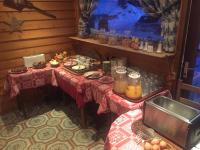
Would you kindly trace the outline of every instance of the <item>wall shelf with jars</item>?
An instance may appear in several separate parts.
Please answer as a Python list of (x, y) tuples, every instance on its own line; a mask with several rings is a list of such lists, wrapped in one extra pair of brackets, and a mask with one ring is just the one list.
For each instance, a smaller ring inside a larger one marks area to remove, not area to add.
[(160, 44), (158, 43), (156, 47), (152, 42), (147, 42), (140, 41), (139, 43), (137, 38), (133, 39), (121, 39), (120, 42), (110, 35), (107, 36), (103, 35), (99, 35), (98, 39), (90, 38), (85, 39), (77, 37), (68, 37), (72, 40), (73, 40), (90, 44), (93, 44), (106, 47), (108, 48), (112, 48), (123, 51), (135, 53), (149, 56), (153, 57), (162, 58), (171, 57), (175, 55), (175, 53), (167, 53), (162, 50), (162, 44)]

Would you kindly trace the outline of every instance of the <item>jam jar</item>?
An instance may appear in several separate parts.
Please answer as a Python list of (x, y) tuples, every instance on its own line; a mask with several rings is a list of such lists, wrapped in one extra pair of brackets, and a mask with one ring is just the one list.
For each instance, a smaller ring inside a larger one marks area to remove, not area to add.
[(141, 97), (142, 97), (142, 92), (141, 79), (141, 75), (137, 72), (132, 72), (128, 74), (128, 83), (127, 88), (125, 92), (125, 94), (128, 98), (133, 99), (137, 99)]
[(114, 80), (114, 86), (113, 88), (114, 92), (118, 93), (119, 94), (124, 94), (126, 92), (127, 86), (127, 77), (126, 73), (127, 73), (126, 67), (122, 66), (116, 68), (116, 72)]
[(98, 37), (98, 39), (101, 45), (102, 44), (107, 44), (108, 37), (107, 36), (107, 32), (106, 34), (105, 30), (100, 30)]

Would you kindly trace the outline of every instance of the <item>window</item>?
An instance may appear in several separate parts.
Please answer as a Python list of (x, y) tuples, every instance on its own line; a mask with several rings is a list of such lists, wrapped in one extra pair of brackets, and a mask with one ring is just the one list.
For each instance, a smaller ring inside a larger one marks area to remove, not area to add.
[(96, 29), (101, 30), (99, 29), (104, 29), (108, 32), (111, 31), (115, 31), (115, 33), (122, 35), (128, 34), (131, 36), (137, 37), (141, 39), (149, 40), (154, 41), (158, 41), (162, 40), (160, 18), (155, 18), (151, 16), (144, 12), (143, 8), (141, 7), (137, 1), (133, 1), (132, 3), (127, 0), (97, 0), (96, 6), (94, 10), (91, 15), (90, 22), (90, 28)]

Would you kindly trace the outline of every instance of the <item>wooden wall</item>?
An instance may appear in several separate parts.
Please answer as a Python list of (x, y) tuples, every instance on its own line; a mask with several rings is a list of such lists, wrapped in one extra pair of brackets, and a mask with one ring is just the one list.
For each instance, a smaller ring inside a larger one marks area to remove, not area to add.
[[(42, 53), (46, 54), (47, 60), (52, 55), (59, 51), (65, 50), (71, 48), (71, 44), (67, 37), (70, 36), (75, 35), (76, 31), (76, 4), (74, 0), (29, 0), (36, 6), (40, 8), (49, 12), (57, 17), (56, 19), (52, 19), (33, 10), (25, 9), (21, 12), (8, 8), (3, 5), (3, 0), (0, 0), (0, 91), (2, 91), (3, 84), (8, 70), (9, 69), (23, 65), (23, 61), (22, 57), (25, 56), (33, 55)], [(17, 32), (11, 33), (9, 27), (2, 22), (10, 22), (14, 16), (17, 20), (23, 20), (24, 22), (21, 27), (21, 32)]]

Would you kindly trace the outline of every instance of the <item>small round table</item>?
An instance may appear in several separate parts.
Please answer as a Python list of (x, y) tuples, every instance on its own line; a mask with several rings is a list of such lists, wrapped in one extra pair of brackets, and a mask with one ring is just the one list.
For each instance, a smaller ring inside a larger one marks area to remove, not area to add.
[(119, 116), (112, 124), (106, 139), (105, 146), (104, 145), (105, 150), (142, 150), (141, 146), (137, 144), (137, 143), (141, 142), (141, 138), (137, 137), (137, 135), (133, 133), (131, 127), (133, 122), (138, 120), (142, 119), (142, 111), (139, 109), (135, 109), (137, 110), (130, 111)]

